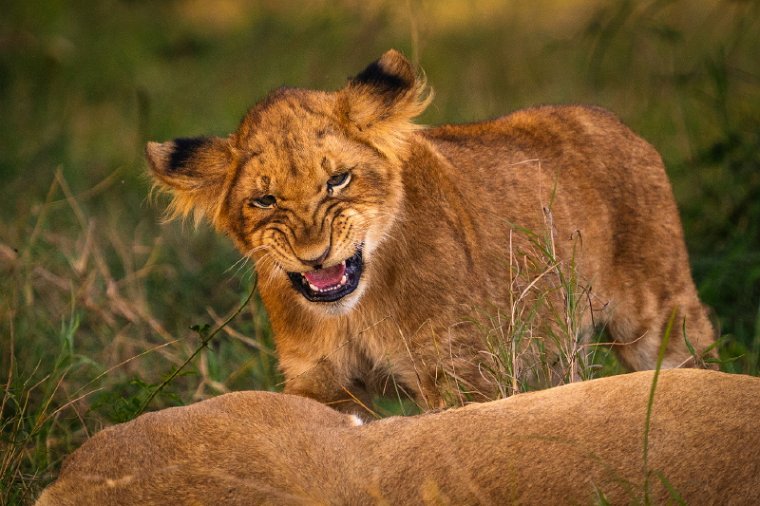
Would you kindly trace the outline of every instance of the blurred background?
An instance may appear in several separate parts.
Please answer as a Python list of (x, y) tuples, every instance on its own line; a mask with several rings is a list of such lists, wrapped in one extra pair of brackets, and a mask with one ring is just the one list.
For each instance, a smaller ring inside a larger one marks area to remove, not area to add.
[[(0, 18), (0, 380), (0, 502), (26, 503), (57, 473), (63, 456), (101, 426), (133, 418), (159, 384), (169, 379), (148, 409), (188, 402), (234, 389), (280, 389), (269, 327), (259, 301), (243, 304), (254, 283), (251, 271), (227, 241), (205, 226), (160, 223), (164, 199), (150, 200), (143, 151), (145, 141), (208, 134), (225, 135), (235, 129), (247, 108), (279, 85), (334, 90), (389, 48), (400, 49), (424, 69), (437, 97), (420, 121), (426, 124), (483, 120), (521, 108), (545, 103), (589, 103), (607, 107), (662, 152), (681, 211), (694, 274), (703, 301), (713, 308), (721, 327), (722, 370), (758, 374), (760, 350), (760, 3), (756, 0), (508, 0), (307, 1), (171, 0), (152, 2), (141, 0), (5, 0)], [(202, 338), (242, 306), (241, 314), (202, 348)]]

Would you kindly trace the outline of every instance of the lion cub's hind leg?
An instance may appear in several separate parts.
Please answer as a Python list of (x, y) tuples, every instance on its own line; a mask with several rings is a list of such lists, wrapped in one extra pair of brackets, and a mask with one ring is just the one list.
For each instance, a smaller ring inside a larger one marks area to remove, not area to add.
[[(668, 297), (657, 297), (650, 290), (642, 293), (638, 304), (624, 303), (615, 306), (608, 325), (609, 332), (613, 339), (616, 354), (626, 367), (632, 370), (655, 369), (660, 346), (665, 335), (669, 335), (669, 340), (662, 364), (662, 368), (693, 367), (717, 368), (703, 360), (714, 356), (714, 350), (710, 349), (715, 340), (716, 332), (710, 320), (707, 309), (701, 304), (696, 295), (684, 294)], [(669, 334), (667, 328), (674, 310), (675, 315)], [(693, 349), (694, 353), (688, 348), (687, 341)]]

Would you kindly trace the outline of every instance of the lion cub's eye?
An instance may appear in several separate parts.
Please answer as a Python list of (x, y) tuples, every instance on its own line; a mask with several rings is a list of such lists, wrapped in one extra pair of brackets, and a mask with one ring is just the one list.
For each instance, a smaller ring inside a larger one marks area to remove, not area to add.
[(266, 195), (261, 197), (253, 199), (249, 203), (255, 207), (265, 209), (274, 207), (276, 203), (276, 198), (272, 195)]
[(340, 190), (348, 185), (351, 179), (351, 175), (350, 172), (342, 172), (344, 173), (337, 174), (329, 178), (327, 182), (327, 188), (328, 194), (332, 195), (336, 190)]

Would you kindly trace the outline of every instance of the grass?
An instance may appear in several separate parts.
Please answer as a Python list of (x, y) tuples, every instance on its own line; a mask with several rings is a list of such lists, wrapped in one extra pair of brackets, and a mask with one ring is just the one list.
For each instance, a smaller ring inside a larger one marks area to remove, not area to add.
[(644, 431), (643, 452), (643, 470), (645, 475), (644, 486), (644, 504), (651, 504), (650, 494), (651, 478), (654, 471), (650, 469), (649, 462), (649, 439), (651, 427), (651, 420), (656, 392), (657, 385), (662, 364), (671, 335), (677, 312), (677, 308), (674, 308), (668, 321), (661, 343), (659, 347), (657, 361), (648, 398), (645, 423)]
[[(539, 103), (590, 102), (610, 108), (663, 153), (681, 211), (694, 273), (703, 301), (713, 307), (721, 325), (723, 370), (760, 374), (760, 85), (756, 43), (760, 36), (760, 1), (668, 0), (598, 2), (591, 0), (516, 2), (493, 1), (317, 2), (296, 5), (268, 1), (216, 0), (58, 2), (9, 0), (0, 19), (0, 178), (0, 384), (0, 504), (26, 504), (55, 476), (64, 456), (100, 427), (133, 417), (157, 388), (166, 382), (148, 409), (185, 403), (232, 389), (281, 389), (269, 326), (257, 296), (243, 304), (253, 285), (251, 272), (228, 243), (208, 229), (160, 224), (161, 203), (150, 206), (142, 152), (145, 141), (232, 131), (245, 109), (269, 90), (283, 84), (333, 90), (391, 46), (419, 60), (436, 92), (436, 100), (421, 120), (429, 124), (483, 119)], [(562, 335), (575, 336), (573, 316), (583, 309), (583, 284), (554, 267), (540, 238), (534, 275), (549, 271)], [(535, 335), (536, 292), (529, 291), (507, 311), (480, 314), (485, 337)], [(493, 370), (507, 393), (529, 386), (515, 383), (514, 358), (519, 350), (493, 347)], [(572, 348), (567, 356), (594, 351), (585, 374), (604, 375), (617, 370), (602, 348)], [(241, 307), (240, 314), (203, 346), (204, 330), (218, 327)], [(377, 410), (383, 414), (399, 409), (387, 404)]]
[[(483, 338), (481, 371), (491, 385), (496, 385), (500, 397), (580, 380), (585, 380), (622, 371), (609, 352), (604, 353), (600, 342), (605, 335), (603, 326), (593, 330), (596, 311), (590, 285), (576, 274), (574, 254), (567, 264), (557, 257), (555, 249), (555, 233), (551, 203), (544, 208), (545, 232), (537, 233), (511, 223), (504, 223), (510, 230), (510, 259), (504, 268), (511, 291), (510, 299), (505, 307), (478, 308), (469, 320), (475, 324)], [(449, 404), (460, 405), (472, 397), (471, 387), (461, 383), (455, 371), (445, 371), (448, 375)], [(518, 235), (523, 237), (529, 246), (524, 249), (512, 249)], [(448, 357), (442, 355), (441, 362), (446, 365)]]

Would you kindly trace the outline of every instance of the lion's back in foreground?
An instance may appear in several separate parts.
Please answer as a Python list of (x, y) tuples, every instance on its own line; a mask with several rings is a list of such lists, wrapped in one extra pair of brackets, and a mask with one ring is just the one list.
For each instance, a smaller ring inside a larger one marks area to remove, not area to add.
[(760, 378), (698, 370), (662, 371), (655, 394), (648, 437), (648, 461), (644, 461), (645, 421), (653, 372), (642, 372), (579, 383), (443, 412), (410, 417), (395, 417), (359, 426), (354, 418), (300, 397), (260, 392), (233, 393), (190, 406), (155, 412), (98, 433), (71, 456), (57, 482), (45, 491), (38, 505), (176, 504), (423, 503), (589, 503), (603, 498), (612, 503), (641, 502), (646, 495), (652, 503), (683, 500), (688, 504), (757, 504), (760, 498)]

